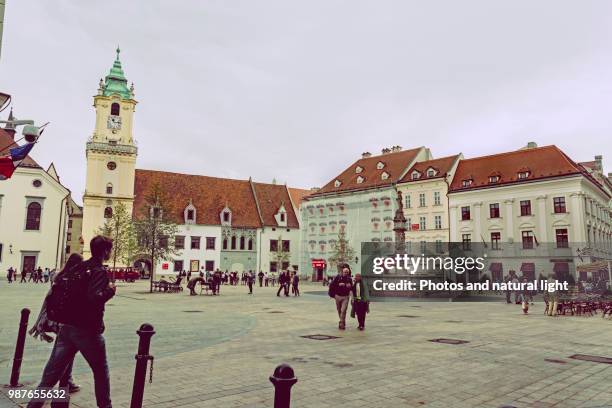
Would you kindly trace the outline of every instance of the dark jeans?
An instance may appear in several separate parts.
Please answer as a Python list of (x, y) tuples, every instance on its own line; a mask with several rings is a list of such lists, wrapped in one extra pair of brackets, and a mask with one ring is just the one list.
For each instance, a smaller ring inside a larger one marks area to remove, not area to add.
[[(102, 335), (67, 325), (62, 325), (59, 332), (50, 357), (45, 367), (39, 387), (54, 387), (60, 381), (67, 381), (66, 370), (72, 363), (76, 353), (80, 352), (88, 363), (93, 372), (94, 377), (96, 401), (99, 408), (111, 408), (109, 372), (106, 356), (105, 341)], [(43, 402), (31, 402), (26, 407), (31, 408), (43, 407)]]
[(253, 283), (254, 282), (250, 281), (248, 282), (249, 292), (250, 293), (254, 292), (253, 291)]
[(358, 322), (358, 326), (363, 328), (364, 326), (365, 328), (365, 322), (367, 310), (368, 306), (366, 302), (355, 300), (354, 305), (354, 309)]

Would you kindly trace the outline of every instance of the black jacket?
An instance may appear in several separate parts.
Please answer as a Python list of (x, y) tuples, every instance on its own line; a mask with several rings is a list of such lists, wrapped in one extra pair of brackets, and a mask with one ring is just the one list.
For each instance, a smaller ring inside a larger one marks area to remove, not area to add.
[[(352, 289), (353, 282), (350, 276), (339, 275), (334, 278), (334, 282), (331, 283), (335, 285), (335, 294), (341, 296), (348, 296)], [(340, 283), (346, 284), (340, 287)]]

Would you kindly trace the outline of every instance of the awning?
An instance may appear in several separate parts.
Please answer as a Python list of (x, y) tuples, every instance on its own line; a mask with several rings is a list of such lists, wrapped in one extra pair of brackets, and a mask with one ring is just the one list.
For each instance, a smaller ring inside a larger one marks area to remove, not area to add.
[(522, 263), (520, 270), (524, 273), (535, 273), (535, 263)]
[(312, 259), (311, 264), (313, 268), (325, 268), (326, 266), (326, 261), (323, 259)]
[(605, 261), (599, 261), (597, 262), (591, 262), (593, 263), (579, 265), (576, 267), (577, 271), (582, 272), (607, 272), (608, 267), (608, 263)]
[(494, 273), (499, 273), (503, 272), (503, 267), (502, 263), (498, 262), (492, 262), (490, 265), (489, 270)]

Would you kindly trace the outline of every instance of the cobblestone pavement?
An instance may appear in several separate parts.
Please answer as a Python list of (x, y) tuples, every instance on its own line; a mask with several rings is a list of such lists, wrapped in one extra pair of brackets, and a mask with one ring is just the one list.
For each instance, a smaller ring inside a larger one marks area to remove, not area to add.
[[(277, 298), (274, 288), (255, 288), (255, 295), (248, 295), (245, 286), (223, 287), (219, 297), (205, 296), (190, 297), (185, 292), (177, 294), (147, 294), (146, 282), (119, 285), (118, 295), (108, 303), (106, 336), (111, 369), (112, 395), (115, 407), (129, 407), (137, 343), (136, 330), (143, 321), (152, 323), (157, 331), (152, 341), (152, 352), (155, 356), (153, 383), (146, 386), (144, 406), (153, 408), (182, 407), (273, 407), (273, 387), (267, 378), (278, 364), (286, 362), (294, 368), (299, 381), (293, 388), (292, 407), (502, 407), (612, 407), (612, 365), (569, 359), (572, 354), (585, 354), (612, 357), (612, 321), (597, 317), (544, 317), (541, 302), (532, 307), (532, 314), (523, 316), (519, 307), (502, 303), (398, 302), (373, 303), (364, 332), (357, 331), (353, 318), (345, 332), (338, 331), (334, 305), (319, 286), (303, 284), (301, 298)], [(46, 288), (29, 284), (7, 286), (6, 281), (0, 281), (0, 383), (8, 382), (20, 308), (31, 307), (33, 323)], [(38, 380), (51, 346), (28, 337), (21, 379), (30, 386)], [(92, 375), (79, 355), (73, 373), (83, 388), (71, 400), (74, 407), (95, 407)], [(436, 338), (462, 339), (470, 342), (462, 345), (441, 344), (428, 341)], [(311, 340), (300, 336), (317, 334), (339, 336), (329, 340)], [(12, 405), (0, 396), (0, 407)]]

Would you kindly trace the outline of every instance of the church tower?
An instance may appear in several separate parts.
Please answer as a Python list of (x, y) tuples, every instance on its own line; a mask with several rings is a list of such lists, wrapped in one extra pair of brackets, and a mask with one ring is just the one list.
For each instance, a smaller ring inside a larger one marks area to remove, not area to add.
[(83, 229), (82, 236), (84, 244), (83, 254), (86, 258), (90, 255), (89, 242), (99, 228), (103, 226), (106, 218), (111, 217), (115, 206), (120, 202), (124, 202), (130, 214), (133, 207), (135, 169), (137, 149), (133, 135), (133, 116), (137, 102), (134, 98), (134, 89), (133, 84), (129, 87), (120, 62), (120, 49), (117, 47), (115, 60), (109, 73), (104, 79), (100, 79), (98, 91), (93, 104), (96, 114), (94, 133), (86, 143), (86, 158), (87, 164), (85, 192), (83, 198)]

